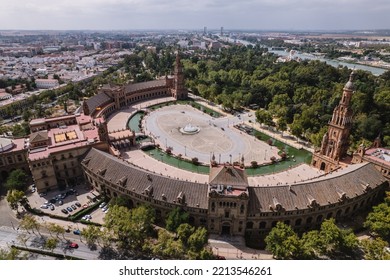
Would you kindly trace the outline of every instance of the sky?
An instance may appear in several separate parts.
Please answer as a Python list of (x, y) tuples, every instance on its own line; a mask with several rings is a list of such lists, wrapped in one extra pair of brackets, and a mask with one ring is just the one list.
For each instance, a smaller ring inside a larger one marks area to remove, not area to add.
[(222, 26), (227, 29), (281, 30), (291, 31), (298, 30), (357, 30), (390, 29), (390, 0), (384, 0), (0, 0), (0, 30), (14, 29), (35, 30), (122, 30), (145, 29), (194, 29), (201, 30), (205, 25), (209, 30), (218, 29)]

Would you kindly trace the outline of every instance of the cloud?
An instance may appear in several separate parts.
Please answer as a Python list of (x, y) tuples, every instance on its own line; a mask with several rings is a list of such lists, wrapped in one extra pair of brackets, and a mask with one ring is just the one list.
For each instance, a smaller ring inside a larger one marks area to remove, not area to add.
[(196, 28), (200, 29), (204, 26), (214, 27), (225, 26), (225, 28), (280, 29), (322, 29), (389, 28), (388, 15), (390, 11), (390, 1), (386, 0), (248, 0), (89, 0), (14, 0), (3, 3), (0, 12), (0, 28), (5, 29), (120, 29), (143, 28)]

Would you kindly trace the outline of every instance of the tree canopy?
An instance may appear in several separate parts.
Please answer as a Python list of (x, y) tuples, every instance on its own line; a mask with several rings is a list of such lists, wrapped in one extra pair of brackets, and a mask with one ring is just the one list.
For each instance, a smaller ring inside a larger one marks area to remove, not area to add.
[(335, 223), (334, 219), (324, 220), (321, 226), (320, 230), (314, 230), (304, 233), (301, 238), (294, 232), (290, 226), (280, 222), (273, 228), (265, 240), (266, 244), (266, 249), (272, 252), (275, 258), (280, 259), (336, 259), (345, 258), (354, 259), (358, 254), (358, 250), (359, 244), (357, 239), (351, 230), (340, 229)]
[(390, 240), (390, 192), (388, 192), (384, 202), (378, 205), (373, 207), (373, 211), (369, 213), (364, 224), (370, 231), (378, 235), (385, 240)]
[(10, 173), (4, 186), (10, 190), (22, 190), (22, 191), (26, 190), (27, 186), (28, 179), (27, 175), (24, 171), (20, 169), (16, 169)]

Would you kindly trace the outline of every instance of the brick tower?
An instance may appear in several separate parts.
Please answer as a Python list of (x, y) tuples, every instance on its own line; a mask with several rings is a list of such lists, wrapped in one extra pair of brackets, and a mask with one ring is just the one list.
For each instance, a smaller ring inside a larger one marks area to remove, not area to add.
[(354, 85), (354, 79), (355, 73), (352, 72), (348, 81), (343, 89), (343, 94), (341, 100), (334, 110), (332, 118), (329, 124), (327, 133), (323, 137), (320, 150), (316, 151), (313, 156), (312, 165), (317, 168), (326, 172), (329, 172), (335, 169), (339, 166), (339, 161), (346, 156), (349, 145), (348, 137), (349, 138), (353, 115), (350, 105), (351, 98), (355, 88)]
[(188, 95), (188, 90), (185, 88), (184, 79), (183, 67), (180, 61), (180, 57), (178, 52), (176, 58), (176, 60), (174, 72), (174, 84), (172, 90), (172, 96), (178, 100), (180, 100), (187, 99)]

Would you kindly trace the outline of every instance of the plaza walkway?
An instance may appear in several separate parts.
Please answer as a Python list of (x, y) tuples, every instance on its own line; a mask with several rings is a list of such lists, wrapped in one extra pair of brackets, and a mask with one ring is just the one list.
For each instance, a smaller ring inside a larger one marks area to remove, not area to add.
[(229, 260), (241, 259), (250, 260), (254, 260), (258, 259), (265, 260), (272, 260), (273, 258), (272, 254), (264, 250), (260, 250), (249, 248), (245, 245), (245, 241), (243, 237), (237, 236), (219, 236), (212, 233), (209, 238), (209, 244), (211, 247), (214, 255), (222, 256)]
[(141, 102), (130, 105), (129, 107), (113, 113), (108, 119), (108, 131), (111, 132), (124, 129), (128, 127), (127, 126), (128, 121), (132, 114), (134, 114), (137, 110), (144, 109), (151, 106), (161, 103), (170, 102), (170, 101), (174, 101), (176, 100), (172, 97), (165, 97), (167, 98), (162, 98), (151, 100)]

